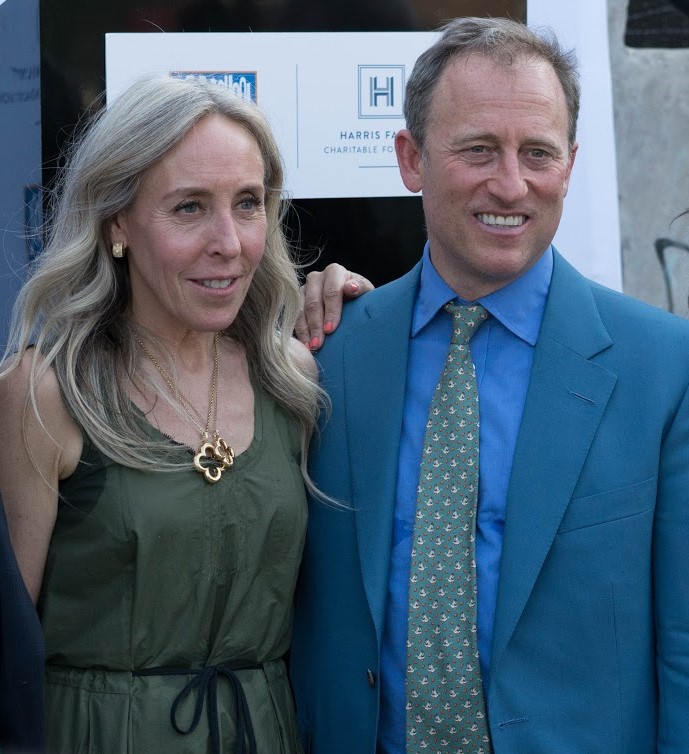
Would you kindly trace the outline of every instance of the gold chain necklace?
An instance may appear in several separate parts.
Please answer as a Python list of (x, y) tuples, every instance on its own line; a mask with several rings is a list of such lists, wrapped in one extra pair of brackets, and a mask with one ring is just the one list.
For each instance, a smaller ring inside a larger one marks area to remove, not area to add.
[[(217, 429), (217, 393), (219, 369), (219, 336), (217, 332), (214, 337), (214, 360), (205, 430), (201, 424), (203, 417), (199, 411), (174, 383), (170, 376), (149, 350), (139, 336), (135, 336), (138, 345), (156, 368), (174, 396), (192, 423), (201, 434), (201, 443), (193, 461), (194, 469), (203, 475), (208, 483), (215, 483), (219, 481), (223, 472), (229, 469), (233, 465), (235, 455), (233, 450), (220, 435)], [(210, 431), (211, 417), (213, 417), (213, 432)]]

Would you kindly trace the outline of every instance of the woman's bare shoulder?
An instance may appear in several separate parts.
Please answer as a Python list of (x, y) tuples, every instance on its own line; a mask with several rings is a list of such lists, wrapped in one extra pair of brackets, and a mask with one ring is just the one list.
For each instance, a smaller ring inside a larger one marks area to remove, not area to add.
[(289, 349), (291, 357), (293, 358), (300, 370), (314, 381), (318, 382), (318, 368), (315, 360), (310, 350), (296, 338), (292, 337), (289, 342)]
[[(75, 469), (81, 453), (82, 439), (81, 431), (67, 409), (55, 370), (51, 367), (42, 370), (42, 357), (34, 353), (34, 349), (29, 349), (20, 356), (7, 360), (3, 366), (0, 378), (0, 433), (7, 441), (40, 446), (51, 457), (56, 456), (58, 463), (59, 478), (65, 478)], [(38, 375), (34, 380), (32, 374)]]

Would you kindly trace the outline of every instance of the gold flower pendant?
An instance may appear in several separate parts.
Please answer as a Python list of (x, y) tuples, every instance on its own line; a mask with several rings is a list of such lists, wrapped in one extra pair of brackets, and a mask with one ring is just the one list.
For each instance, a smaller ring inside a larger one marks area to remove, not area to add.
[(213, 442), (204, 441), (194, 459), (194, 466), (195, 470), (203, 475), (207, 482), (211, 483), (215, 483), (219, 481), (223, 471), (227, 470), (233, 465), (235, 455), (233, 449), (221, 438), (219, 437)]

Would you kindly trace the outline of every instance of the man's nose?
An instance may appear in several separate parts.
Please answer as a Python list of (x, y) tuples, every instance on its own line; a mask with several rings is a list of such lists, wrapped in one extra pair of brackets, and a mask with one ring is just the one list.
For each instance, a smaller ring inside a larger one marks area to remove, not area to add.
[(495, 170), (489, 179), (487, 184), (490, 192), (503, 203), (507, 205), (513, 205), (525, 197), (528, 192), (528, 185), (525, 175), (525, 168), (521, 163), (518, 155), (506, 153), (501, 155), (495, 166)]

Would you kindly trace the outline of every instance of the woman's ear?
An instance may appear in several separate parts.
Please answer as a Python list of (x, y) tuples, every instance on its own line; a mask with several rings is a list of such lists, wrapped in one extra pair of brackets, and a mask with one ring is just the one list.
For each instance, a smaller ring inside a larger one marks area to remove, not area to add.
[(126, 249), (128, 245), (127, 240), (126, 222), (121, 212), (108, 222), (109, 238), (111, 245), (120, 244)]

